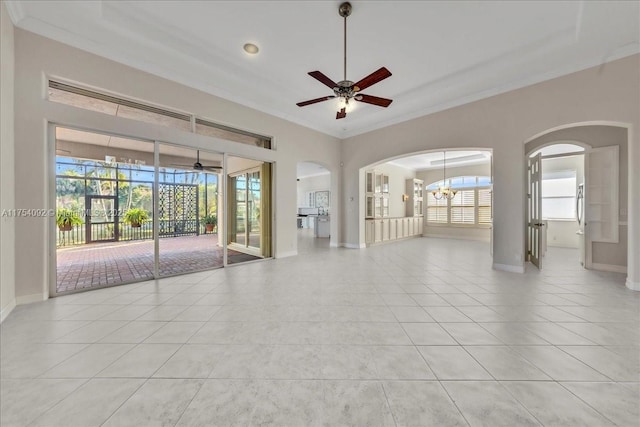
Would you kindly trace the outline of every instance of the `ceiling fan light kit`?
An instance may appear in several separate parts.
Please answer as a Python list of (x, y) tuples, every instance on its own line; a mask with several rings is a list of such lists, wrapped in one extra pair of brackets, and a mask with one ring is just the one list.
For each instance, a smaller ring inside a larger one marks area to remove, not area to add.
[(344, 2), (339, 7), (338, 11), (340, 16), (344, 18), (344, 71), (343, 80), (336, 83), (321, 72), (319, 71), (313, 71), (308, 73), (309, 75), (333, 90), (333, 95), (323, 97), (297, 103), (299, 107), (305, 106), (336, 98), (341, 98), (344, 102), (344, 106), (336, 114), (336, 119), (341, 119), (346, 117), (346, 107), (351, 99), (362, 102), (386, 108), (392, 103), (391, 99), (377, 97), (359, 93), (361, 91), (391, 76), (391, 72), (384, 67), (382, 67), (359, 81), (355, 83), (347, 79), (347, 17), (352, 13), (352, 5), (348, 2)]

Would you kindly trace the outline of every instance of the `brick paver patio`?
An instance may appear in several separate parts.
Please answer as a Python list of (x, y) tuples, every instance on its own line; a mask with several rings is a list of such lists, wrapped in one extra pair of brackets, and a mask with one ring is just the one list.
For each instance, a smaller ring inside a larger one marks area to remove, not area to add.
[[(135, 242), (117, 242), (88, 244), (71, 248), (57, 249), (57, 291), (61, 292), (153, 278), (154, 260), (154, 240), (146, 240)], [(176, 237), (160, 239), (160, 256), (159, 271), (161, 276), (172, 275), (223, 266), (223, 249), (217, 245), (218, 241), (216, 233), (207, 235)], [(228, 254), (230, 263), (256, 259), (259, 258), (229, 250)]]

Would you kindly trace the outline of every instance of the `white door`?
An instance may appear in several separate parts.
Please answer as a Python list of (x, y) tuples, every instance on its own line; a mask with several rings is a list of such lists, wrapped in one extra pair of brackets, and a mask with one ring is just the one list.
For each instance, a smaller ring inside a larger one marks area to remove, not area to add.
[(541, 172), (541, 153), (529, 159), (528, 170), (528, 182), (529, 186), (528, 199), (527, 245), (528, 249), (528, 257), (529, 261), (540, 269), (542, 269), (542, 231), (543, 224), (542, 217)]

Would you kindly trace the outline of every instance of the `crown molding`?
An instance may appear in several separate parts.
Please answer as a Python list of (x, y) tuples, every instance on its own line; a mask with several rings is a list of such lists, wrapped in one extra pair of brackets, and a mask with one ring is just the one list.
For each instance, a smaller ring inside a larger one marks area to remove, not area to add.
[(3, 1), (7, 9), (10, 18), (15, 26), (17, 26), (19, 22), (23, 20), (26, 15), (22, 2), (16, 1), (7, 1)]

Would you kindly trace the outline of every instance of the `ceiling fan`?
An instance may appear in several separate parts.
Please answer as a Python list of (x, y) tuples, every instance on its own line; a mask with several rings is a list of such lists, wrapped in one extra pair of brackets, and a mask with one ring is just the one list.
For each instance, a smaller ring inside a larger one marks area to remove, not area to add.
[(223, 170), (222, 166), (212, 165), (204, 165), (200, 163), (199, 156), (199, 150), (197, 150), (197, 158), (195, 163), (191, 165), (179, 164), (171, 164), (171, 166), (174, 166), (184, 168), (192, 168), (192, 169), (197, 171), (214, 170)]
[(313, 71), (308, 74), (333, 90), (333, 95), (323, 97), (297, 103), (298, 107), (302, 107), (335, 98), (343, 98), (345, 106), (336, 113), (336, 119), (341, 119), (346, 117), (346, 107), (351, 99), (362, 102), (386, 108), (392, 103), (391, 99), (377, 97), (360, 93), (359, 92), (391, 76), (392, 75), (387, 68), (383, 67), (377, 70), (355, 83), (346, 79), (347, 57), (347, 17), (352, 13), (352, 5), (348, 2), (344, 2), (339, 7), (339, 15), (344, 18), (344, 79), (336, 83), (319, 71)]

